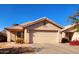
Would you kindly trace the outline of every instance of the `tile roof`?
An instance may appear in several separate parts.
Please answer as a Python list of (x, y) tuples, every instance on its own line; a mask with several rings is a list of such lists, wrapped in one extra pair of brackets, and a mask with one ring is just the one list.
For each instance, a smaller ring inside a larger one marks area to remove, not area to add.
[(51, 20), (46, 17), (41, 17), (43, 18), (40, 18), (34, 21), (30, 22), (26, 22), (22, 24), (17, 25), (9, 27), (10, 28), (5, 28), (8, 29), (23, 29), (23, 27), (25, 27), (35, 24), (44, 20), (46, 20), (52, 23), (61, 28), (64, 28), (55, 22)]

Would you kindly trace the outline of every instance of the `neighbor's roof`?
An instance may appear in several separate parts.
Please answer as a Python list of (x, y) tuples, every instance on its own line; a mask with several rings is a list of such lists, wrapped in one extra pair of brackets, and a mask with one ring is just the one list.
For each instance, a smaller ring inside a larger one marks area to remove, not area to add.
[(19, 25), (13, 26), (15, 25), (12, 26), (8, 28), (5, 29), (23, 29), (23, 27)]
[(64, 28), (55, 22), (51, 20), (46, 17), (41, 17), (43, 18), (40, 18), (34, 21), (30, 22), (25, 22), (25, 23), (14, 26), (12, 26), (8, 28), (5, 29), (23, 29), (23, 27), (27, 27), (32, 25), (35, 24), (36, 24), (42, 21), (46, 21), (50, 22), (60, 28)]
[(69, 29), (77, 25), (75, 24), (71, 24), (73, 25), (69, 25), (65, 27), (61, 30), (61, 32)]
[(4, 30), (0, 32), (0, 35), (2, 35), (6, 37), (7, 35), (5, 30)]

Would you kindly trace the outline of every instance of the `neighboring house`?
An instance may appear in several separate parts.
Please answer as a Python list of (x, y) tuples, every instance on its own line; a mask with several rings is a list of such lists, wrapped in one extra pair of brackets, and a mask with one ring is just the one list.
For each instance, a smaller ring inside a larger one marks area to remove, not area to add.
[[(77, 35), (79, 36), (78, 33), (74, 38), (73, 36), (75, 32), (76, 34), (77, 30), (75, 27), (76, 27), (76, 24), (72, 24), (72, 25), (67, 26), (61, 30), (62, 35), (63, 37), (67, 37), (69, 41), (71, 40), (75, 40)], [(78, 30), (78, 32), (79, 32), (79, 31)]]
[(0, 32), (0, 42), (7, 42), (7, 38), (6, 31), (4, 30)]
[(61, 36), (60, 30), (64, 28), (63, 27), (51, 20), (47, 18), (41, 18), (32, 22), (22, 23), (24, 24), (18, 24), (20, 25), (17, 24), (11, 27), (7, 28), (6, 27), (7, 39), (8, 42), (14, 41), (14, 42), (19, 39), (25, 40), (23, 41), (26, 43), (57, 43), (60, 42), (58, 41), (62, 39), (61, 38), (60, 34)]

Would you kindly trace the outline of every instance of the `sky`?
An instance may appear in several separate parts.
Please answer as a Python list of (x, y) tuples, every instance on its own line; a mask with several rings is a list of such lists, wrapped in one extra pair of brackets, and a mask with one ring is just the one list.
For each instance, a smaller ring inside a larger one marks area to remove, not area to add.
[(63, 26), (66, 26), (72, 23), (68, 20), (68, 17), (72, 15), (79, 9), (79, 5), (78, 4), (72, 5), (74, 4), (0, 4), (0, 31), (5, 30), (3, 29), (11, 26), (14, 24), (21, 24), (21, 23), (33, 21), (40, 18), (45, 17), (46, 17)]

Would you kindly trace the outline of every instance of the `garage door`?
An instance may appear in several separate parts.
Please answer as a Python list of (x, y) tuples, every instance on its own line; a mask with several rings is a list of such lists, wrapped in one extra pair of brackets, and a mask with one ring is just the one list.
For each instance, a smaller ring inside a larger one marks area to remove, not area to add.
[(34, 32), (33, 35), (33, 42), (36, 43), (57, 43), (57, 32)]

